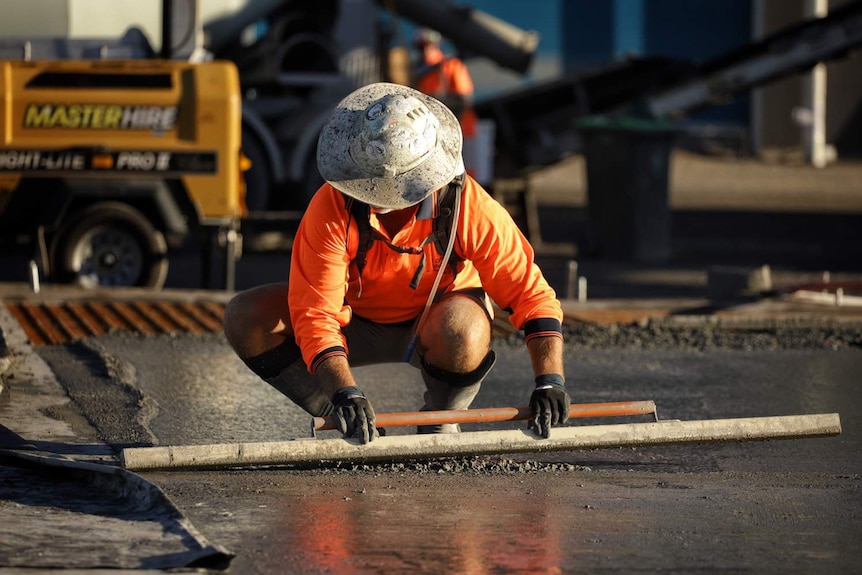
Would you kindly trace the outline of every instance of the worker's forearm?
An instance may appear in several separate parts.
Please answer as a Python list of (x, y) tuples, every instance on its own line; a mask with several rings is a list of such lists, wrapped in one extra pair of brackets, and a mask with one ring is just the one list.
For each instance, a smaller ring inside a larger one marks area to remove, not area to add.
[(315, 378), (326, 395), (331, 398), (338, 389), (356, 384), (350, 369), (349, 363), (346, 357), (342, 355), (338, 355), (323, 360), (318, 366), (315, 372)]
[(531, 357), (532, 365), (534, 376), (538, 376), (544, 374), (557, 374), (564, 375), (563, 364), (563, 342), (560, 337), (552, 336), (546, 337), (537, 337), (530, 339), (527, 343), (527, 347)]

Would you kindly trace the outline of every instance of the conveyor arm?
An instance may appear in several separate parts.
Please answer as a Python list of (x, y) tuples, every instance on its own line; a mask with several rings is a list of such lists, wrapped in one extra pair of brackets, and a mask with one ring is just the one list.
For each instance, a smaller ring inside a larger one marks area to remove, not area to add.
[(693, 80), (648, 97), (643, 102), (643, 110), (654, 118), (673, 117), (716, 101), (725, 101), (729, 96), (782, 77), (808, 69), (820, 62), (842, 57), (850, 50), (862, 45), (862, 0), (836, 9), (825, 17), (808, 21), (778, 33), (704, 65)]

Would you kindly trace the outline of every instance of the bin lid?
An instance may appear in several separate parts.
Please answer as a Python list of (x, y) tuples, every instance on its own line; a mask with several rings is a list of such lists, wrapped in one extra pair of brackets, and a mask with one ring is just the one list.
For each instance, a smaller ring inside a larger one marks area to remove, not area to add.
[(576, 119), (574, 124), (577, 129), (586, 130), (621, 131), (663, 133), (677, 132), (681, 130), (676, 123), (666, 120), (654, 119), (623, 115), (591, 115)]

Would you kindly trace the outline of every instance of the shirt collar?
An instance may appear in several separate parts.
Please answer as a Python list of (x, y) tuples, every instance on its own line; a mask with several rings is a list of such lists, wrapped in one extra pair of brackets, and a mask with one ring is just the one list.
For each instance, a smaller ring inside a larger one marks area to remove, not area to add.
[(435, 191), (420, 202), (419, 206), (416, 213), (416, 220), (426, 220), (435, 217), (437, 204), (437, 192)]

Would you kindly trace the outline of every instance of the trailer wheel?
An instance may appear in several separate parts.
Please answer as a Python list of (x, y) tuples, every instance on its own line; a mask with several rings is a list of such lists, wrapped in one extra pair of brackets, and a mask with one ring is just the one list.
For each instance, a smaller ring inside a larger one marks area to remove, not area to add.
[(121, 202), (102, 202), (90, 206), (80, 211), (63, 224), (52, 243), (51, 258), (55, 279), (60, 282), (74, 284), (85, 288), (106, 287), (143, 287), (159, 289), (164, 285), (168, 268), (167, 247), (164, 235), (159, 231), (135, 208)]

